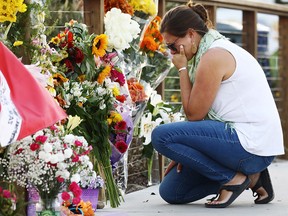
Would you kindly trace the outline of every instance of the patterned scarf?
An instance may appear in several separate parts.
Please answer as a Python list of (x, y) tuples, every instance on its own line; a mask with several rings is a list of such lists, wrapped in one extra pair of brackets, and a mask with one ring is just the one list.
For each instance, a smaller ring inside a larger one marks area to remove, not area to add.
[[(198, 47), (198, 49), (196, 55), (192, 58), (190, 62), (192, 63), (189, 71), (189, 77), (191, 82), (194, 83), (195, 79), (195, 75), (200, 59), (205, 52), (209, 49), (213, 42), (219, 39), (227, 39), (217, 31), (213, 29), (210, 29), (202, 38)], [(230, 127), (231, 128), (233, 128), (233, 124), (232, 122), (228, 122), (222, 119), (221, 118), (211, 107), (206, 117), (206, 119), (208, 119), (215, 120), (227, 123)]]

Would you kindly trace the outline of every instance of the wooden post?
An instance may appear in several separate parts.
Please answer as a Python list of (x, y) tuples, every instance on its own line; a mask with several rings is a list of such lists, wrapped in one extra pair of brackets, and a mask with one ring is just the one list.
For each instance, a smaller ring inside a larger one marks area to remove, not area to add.
[[(165, 159), (164, 156), (158, 153), (158, 157), (159, 173), (159, 177), (160, 183), (163, 180), (164, 176), (165, 163)], [(158, 16), (163, 17), (163, 15), (165, 14), (166, 8), (165, 10), (166, 0), (159, 0), (158, 3)], [(163, 82), (158, 86), (157, 90), (156, 88), (158, 94), (162, 95), (163, 98), (164, 91), (164, 87)]]
[(215, 6), (211, 6), (205, 5), (206, 10), (207, 9), (209, 16), (209, 17), (211, 21), (213, 26), (216, 27), (216, 17), (217, 7)]
[(84, 7), (83, 5), (84, 11), (84, 22), (88, 27), (90, 33), (100, 34), (104, 32), (104, 23), (104, 0), (84, 0)]
[(243, 48), (245, 49), (251, 54), (255, 57), (257, 58), (257, 40), (258, 36), (257, 29), (257, 15), (255, 11), (243, 11), (243, 36), (242, 34), (243, 42)]
[(281, 78), (281, 103), (280, 101), (281, 107), (281, 111), (280, 113), (282, 124), (284, 138), (285, 154), (284, 156), (280, 156), (287, 160), (288, 158), (288, 106), (288, 63), (287, 59), (288, 51), (288, 29), (285, 27), (288, 26), (288, 17), (286, 16), (279, 16), (279, 55), (279, 74)]

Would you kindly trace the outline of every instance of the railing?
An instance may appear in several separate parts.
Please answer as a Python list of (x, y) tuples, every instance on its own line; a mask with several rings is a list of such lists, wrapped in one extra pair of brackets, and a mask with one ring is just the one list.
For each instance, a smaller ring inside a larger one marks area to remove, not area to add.
[[(258, 43), (257, 20), (257, 15), (261, 13), (262, 14), (273, 15), (278, 17), (278, 31), (279, 35), (278, 39), (279, 49), (277, 55), (269, 58), (274, 60), (274, 64), (268, 68), (262, 64), (264, 70), (273, 70), (278, 72), (271, 77), (267, 77), (268, 82), (272, 82), (275, 83), (271, 87), (281, 118), (284, 135), (285, 148), (288, 149), (288, 63), (287, 59), (288, 53), (288, 7), (283, 5), (271, 4), (241, 0), (242, 1), (226, 0), (194, 0), (195, 3), (201, 3), (206, 6), (209, 12), (210, 18), (215, 26), (217, 26), (217, 10), (222, 8), (238, 10), (242, 11), (242, 20), (241, 43), (238, 44), (260, 60), (267, 57), (261, 53), (258, 54), (259, 47)], [(88, 26), (91, 32), (98, 33), (103, 33), (104, 0), (84, 0), (84, 21)], [(162, 16), (166, 12), (168, 5), (175, 3), (184, 4), (188, 1), (185, 0), (158, 0), (158, 15)], [(164, 159), (160, 154), (159, 161), (160, 181), (163, 176)], [(165, 85), (163, 83), (158, 89), (159, 93), (165, 94)], [(283, 158), (288, 159), (288, 153), (287, 151)], [(169, 78), (177, 79), (177, 76), (174, 76)], [(171, 89), (167, 89), (166, 92), (172, 91)], [(174, 89), (176, 92), (180, 90)]]

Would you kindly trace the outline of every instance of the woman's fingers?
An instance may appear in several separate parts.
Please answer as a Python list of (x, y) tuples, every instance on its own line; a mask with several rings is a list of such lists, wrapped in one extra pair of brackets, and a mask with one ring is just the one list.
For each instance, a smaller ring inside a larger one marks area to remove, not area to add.
[(171, 161), (167, 167), (165, 171), (164, 176), (166, 176), (170, 171), (177, 163), (175, 161)]
[(168, 166), (166, 170), (165, 171), (164, 176), (165, 176), (170, 172), (173, 167), (177, 165), (177, 172), (180, 173), (182, 169), (182, 164), (178, 163), (174, 161), (171, 161)]

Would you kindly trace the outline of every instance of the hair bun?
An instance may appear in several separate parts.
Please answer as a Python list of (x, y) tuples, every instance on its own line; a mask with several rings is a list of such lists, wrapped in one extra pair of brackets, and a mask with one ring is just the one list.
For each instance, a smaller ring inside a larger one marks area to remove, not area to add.
[(200, 16), (205, 23), (209, 20), (208, 13), (204, 6), (201, 4), (196, 4), (194, 5), (193, 5), (192, 9)]

